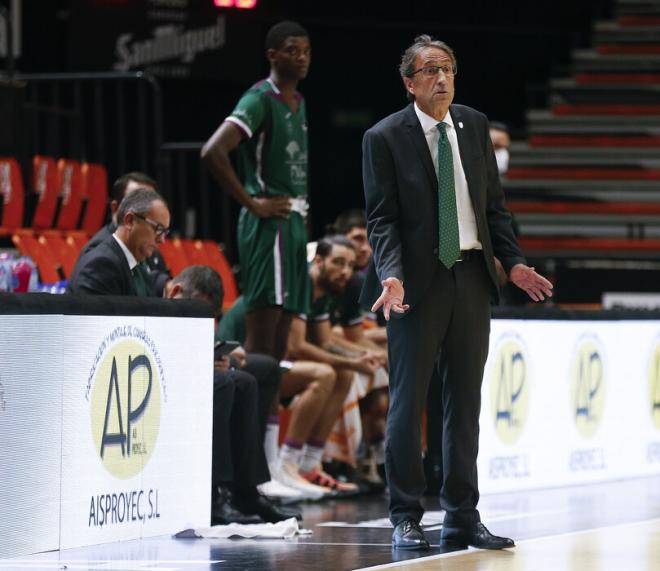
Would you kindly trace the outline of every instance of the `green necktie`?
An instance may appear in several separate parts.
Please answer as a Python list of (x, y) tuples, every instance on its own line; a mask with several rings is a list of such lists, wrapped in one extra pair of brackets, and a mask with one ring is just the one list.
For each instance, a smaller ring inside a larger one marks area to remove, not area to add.
[(439, 245), (438, 258), (449, 270), (460, 256), (460, 247), (458, 221), (455, 188), (452, 150), (446, 132), (446, 126), (443, 122), (436, 124), (440, 134), (438, 145), (438, 185), (439, 219)]
[(133, 277), (134, 284), (139, 297), (147, 297), (147, 286), (143, 270), (141, 264), (138, 263), (131, 272)]

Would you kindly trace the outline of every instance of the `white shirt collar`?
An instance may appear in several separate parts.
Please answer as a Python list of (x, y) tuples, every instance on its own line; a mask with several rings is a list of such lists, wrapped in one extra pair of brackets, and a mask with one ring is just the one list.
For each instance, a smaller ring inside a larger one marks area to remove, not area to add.
[[(437, 126), (438, 122), (436, 119), (422, 111), (418, 106), (416, 102), (414, 102), (414, 109), (422, 127), (424, 133), (427, 133), (431, 131), (437, 131)], [(451, 114), (448, 110), (442, 122), (451, 127), (454, 128), (453, 120), (452, 119)]]
[(132, 271), (138, 264), (137, 260), (135, 258), (131, 252), (123, 242), (117, 235), (115, 231), (115, 233), (113, 233), (113, 237), (117, 242), (121, 248), (126, 258), (129, 265), (129, 269)]

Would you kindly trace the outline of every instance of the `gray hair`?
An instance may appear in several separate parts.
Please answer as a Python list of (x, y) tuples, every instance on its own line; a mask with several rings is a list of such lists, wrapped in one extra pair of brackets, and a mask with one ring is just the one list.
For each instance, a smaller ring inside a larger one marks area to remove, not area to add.
[(143, 216), (147, 216), (153, 203), (157, 201), (166, 202), (158, 193), (153, 190), (145, 188), (139, 188), (125, 197), (121, 202), (117, 214), (117, 224), (123, 227), (126, 214), (130, 212)]
[(414, 71), (415, 60), (421, 51), (427, 48), (435, 48), (440, 49), (446, 52), (450, 58), (455, 68), (457, 63), (454, 52), (447, 44), (439, 40), (434, 39), (432, 36), (424, 34), (416, 37), (413, 44), (407, 48), (402, 56), (399, 71), (402, 78), (411, 76)]
[(219, 315), (222, 309), (224, 294), (224, 290), (221, 278), (217, 272), (208, 266), (198, 265), (193, 266), (189, 266), (171, 280), (173, 285), (179, 284), (182, 289), (182, 297), (188, 299), (200, 299), (206, 301), (211, 304), (214, 314)]

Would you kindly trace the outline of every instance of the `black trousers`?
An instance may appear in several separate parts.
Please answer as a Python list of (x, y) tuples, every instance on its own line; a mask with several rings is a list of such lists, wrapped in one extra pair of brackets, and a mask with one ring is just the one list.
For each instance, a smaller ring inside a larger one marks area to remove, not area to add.
[(255, 353), (248, 353), (246, 357), (246, 364), (244, 370), (252, 375), (256, 378), (258, 385), (258, 406), (257, 415), (262, 443), (265, 434), (265, 430), (271, 405), (279, 389), (281, 381), (281, 374), (278, 361), (274, 358), (268, 355)]
[[(443, 410), (442, 433), (443, 479), (440, 497), (441, 507), (446, 510), (445, 524), (455, 526), (467, 525), (480, 520), (476, 507), (479, 499), (476, 463), (478, 448), (482, 377), (489, 346), (491, 282), (483, 258), (475, 255), (467, 261), (457, 262), (450, 271), (439, 263), (430, 287), (419, 303), (403, 316), (395, 315), (387, 324), (390, 371), (390, 399), (386, 436), (386, 468), (390, 494), (390, 519), (395, 526), (408, 517), (419, 522), (424, 512), (419, 501), (426, 487), (421, 453), (421, 420), (431, 379), (440, 384)], [(439, 369), (434, 374), (436, 361)]]
[(244, 371), (234, 370), (224, 373), (216, 370), (214, 372), (213, 411), (212, 482), (214, 487), (220, 484), (227, 485), (237, 488), (251, 488), (270, 479), (263, 447), (263, 441), (258, 420), (258, 383), (254, 376)]

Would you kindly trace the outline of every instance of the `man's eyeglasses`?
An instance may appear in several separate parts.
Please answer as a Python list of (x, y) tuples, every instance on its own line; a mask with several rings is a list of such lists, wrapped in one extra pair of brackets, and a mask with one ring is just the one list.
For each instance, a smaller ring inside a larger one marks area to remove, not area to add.
[(441, 70), (446, 77), (453, 77), (457, 74), (457, 69), (455, 65), (445, 65), (441, 66), (426, 66), (416, 70), (412, 72), (409, 76), (410, 78), (416, 74), (421, 73), (422, 76), (428, 78), (434, 77), (438, 75)]
[(141, 215), (142, 214), (133, 213), (135, 217), (145, 222), (150, 225), (153, 229), (155, 233), (156, 237), (160, 238), (161, 237), (165, 237), (170, 233), (170, 228), (162, 226), (161, 224), (154, 221), (145, 216)]

